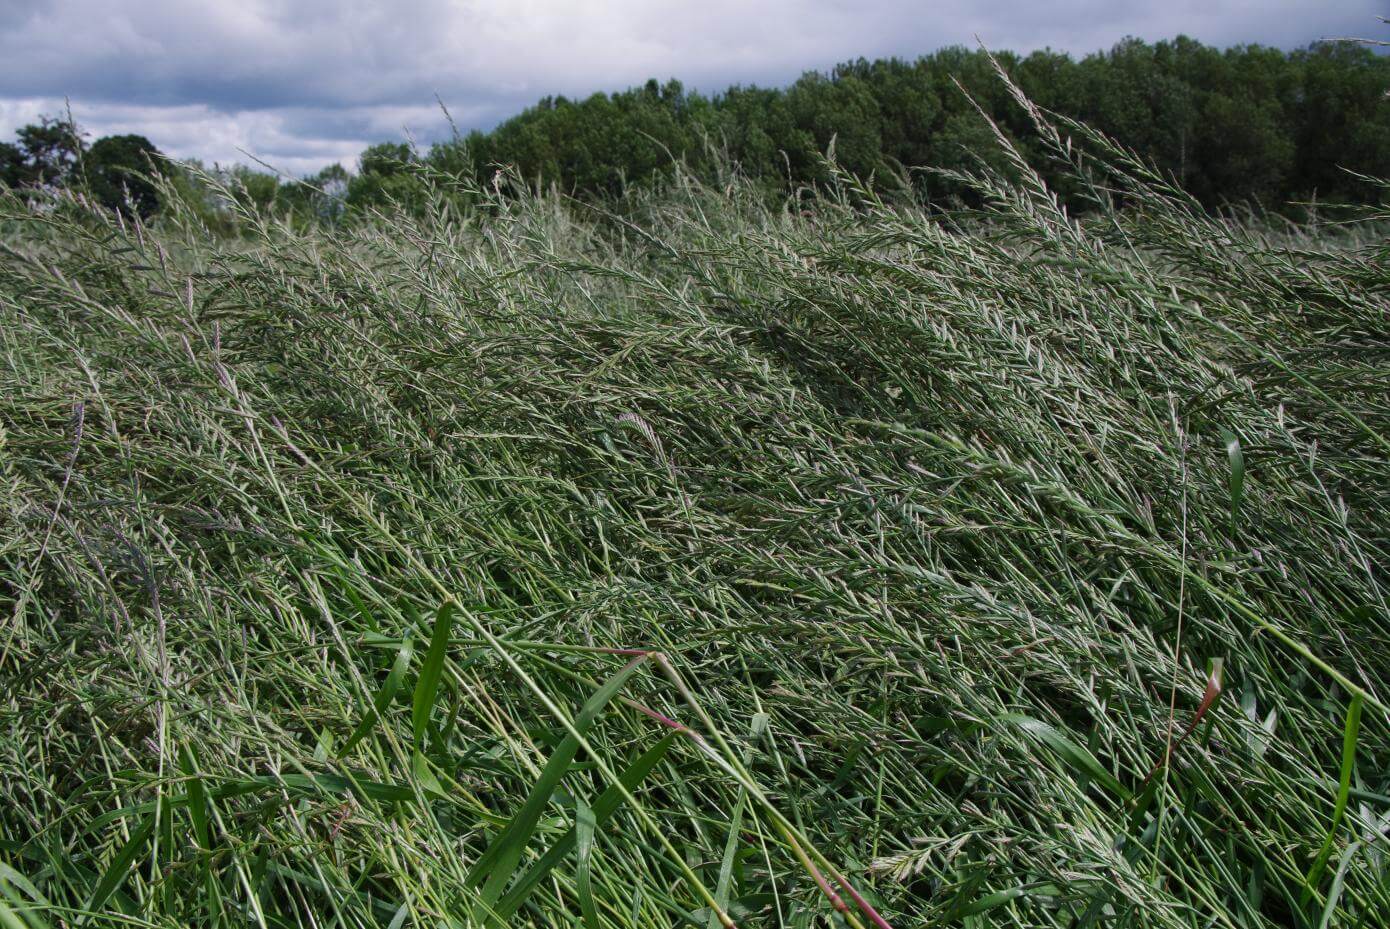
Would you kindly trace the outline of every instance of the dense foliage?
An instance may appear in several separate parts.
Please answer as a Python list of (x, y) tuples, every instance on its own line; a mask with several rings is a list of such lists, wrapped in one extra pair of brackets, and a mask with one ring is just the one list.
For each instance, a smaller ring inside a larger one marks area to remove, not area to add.
[(1008, 172), (950, 179), (980, 207), (948, 214), (883, 202), (822, 162), (823, 196), (779, 201), (726, 169), (717, 187), (684, 174), (596, 208), (502, 175), (457, 196), (432, 185), (407, 209), (334, 228), (304, 228), (228, 190), (236, 236), (215, 236), (165, 182), (167, 214), (148, 225), (61, 190), (36, 203), (0, 191), (0, 925), (30, 927), (703, 927), (922, 926), (1369, 927), (1390, 925), (1390, 622), (1384, 588), (1390, 530), (1390, 261), (1381, 224), (1267, 232), (1215, 218), (1099, 138), (1077, 146), (1037, 122), (1031, 134), (1074, 165), (1065, 185), (1095, 197), (1078, 223), (1002, 136), (984, 156)]
[[(193, 211), (208, 229), (226, 233), (235, 225), (232, 206), (240, 204), (290, 215), (305, 223), (333, 222), (341, 216), (349, 173), (336, 164), (301, 182), (282, 183), (278, 177), (240, 165), (207, 169), (198, 161), (174, 162), (165, 157), (148, 138), (135, 134), (105, 136), (88, 145), (86, 132), (70, 117), (42, 117), (38, 123), (19, 127), (14, 144), (0, 142), (0, 187), (8, 187), (31, 200), (60, 188), (88, 196), (104, 208), (127, 217), (149, 218), (159, 213), (170, 199)], [(369, 172), (374, 163), (366, 161)]]
[(42, 117), (40, 123), (23, 126), (18, 130), (15, 144), (0, 143), (0, 184), (20, 191), (65, 188), (91, 194), (104, 208), (130, 216), (150, 217), (159, 211), (161, 205), (156, 179), (172, 172), (172, 168), (153, 144), (143, 136), (133, 134), (102, 137), (89, 147), (81, 129), (71, 118)]
[[(309, 223), (334, 222), (392, 204), (423, 205), (440, 175), (486, 188), (499, 167), (513, 168), (528, 182), (597, 200), (668, 176), (677, 166), (711, 183), (728, 163), (774, 199), (800, 186), (820, 187), (830, 179), (823, 154), (884, 192), (908, 189), (913, 197), (940, 206), (970, 195), (967, 186), (923, 169), (1011, 169), (994, 154), (992, 120), (1070, 205), (1082, 206), (1065, 166), (1048, 158), (1042, 141), (995, 79), (989, 53), (951, 47), (912, 61), (889, 59), (847, 62), (826, 73), (809, 73), (786, 89), (735, 86), (713, 97), (687, 90), (676, 80), (578, 100), (551, 96), (494, 129), (444, 141), (423, 152), (397, 141), (375, 145), (362, 152), (355, 177), (335, 164), (308, 178), (288, 182), (238, 166), (219, 172), (238, 198)], [(1091, 124), (1159, 168), (1211, 211), (1252, 203), (1304, 219), (1311, 204), (1375, 203), (1383, 200), (1383, 189), (1369, 180), (1390, 166), (1390, 57), (1352, 42), (1330, 42), (1291, 52), (1254, 45), (1221, 50), (1181, 37), (1153, 44), (1131, 39), (1080, 60), (1056, 52), (996, 55), (1027, 94), (1042, 107)], [(0, 180), (13, 186), (90, 182), (106, 205), (130, 211), (124, 195), (153, 145), (135, 135), (98, 140), (82, 173), (79, 131), (62, 119), (22, 128), (17, 146), (0, 142)], [(184, 173), (180, 197), (200, 210), (209, 226), (224, 226), (224, 204)], [(123, 139), (119, 176), (91, 176), (90, 160)], [(157, 207), (146, 184), (130, 193), (143, 216)]]
[[(897, 183), (905, 167), (972, 167), (990, 148), (990, 132), (976, 107), (1005, 129), (1051, 181), (1063, 180), (1066, 168), (1046, 162), (1033, 125), (1012, 106), (984, 52), (952, 47), (914, 60), (851, 61), (826, 74), (810, 73), (785, 90), (737, 87), (712, 97), (686, 91), (675, 81), (575, 101), (550, 97), (492, 131), (435, 147), (426, 160), (446, 170), (475, 170), (483, 181), (495, 163), (516, 166), (522, 175), (585, 194), (611, 193), (669, 170), (674, 156), (701, 173), (731, 157), (747, 176), (775, 189), (827, 180), (820, 156), (833, 144), (837, 161), (850, 173)], [(1380, 197), (1379, 188), (1347, 172), (1373, 175), (1390, 165), (1390, 59), (1357, 44), (1327, 43), (1291, 53), (1252, 45), (1220, 50), (1186, 38), (1152, 44), (1133, 39), (1079, 61), (1057, 52), (997, 56), (1030, 98), (1045, 108), (1085, 121), (1169, 173), (1209, 209), (1252, 200), (1274, 207), (1301, 200), (1365, 202)], [(364, 160), (357, 199), (370, 200), (384, 182), (365, 178), (400, 171), (396, 163)], [(911, 183), (939, 201), (961, 192), (957, 185), (918, 173)]]

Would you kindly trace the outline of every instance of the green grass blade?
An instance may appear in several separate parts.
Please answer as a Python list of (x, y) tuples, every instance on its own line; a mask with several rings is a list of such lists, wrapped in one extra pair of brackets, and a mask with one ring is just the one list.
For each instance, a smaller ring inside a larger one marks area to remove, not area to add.
[(21, 919), (20, 912), (11, 907), (3, 895), (0, 895), (0, 929), (41, 929), (45, 925), (32, 913), (26, 914), (26, 918)]
[(370, 709), (337, 752), (339, 758), (345, 757), (347, 753), (369, 734), (381, 716), (389, 707), (407, 674), (413, 654), (413, 640), (407, 635), (398, 651), (392, 667), (383, 685), (376, 696)]
[[(746, 788), (740, 786), (729, 828), (714, 894), (720, 911), (727, 911), (731, 895), (734, 860), (737, 852), (742, 826), (742, 821), (748, 798)], [(741, 760), (745, 767), (749, 765), (754, 748), (768, 725), (769, 717), (761, 711), (753, 716), (748, 748)], [(707, 921), (707, 929), (719, 929), (719, 913), (712, 911)]]
[(455, 605), (452, 601), (447, 601), (438, 609), (429, 645), (414, 692), (412, 721), (414, 742), (417, 746), (422, 745), (428, 728), (431, 713), (436, 703), (450, 636)]
[[(212, 861), (212, 843), (208, 791), (198, 768), (193, 748), (186, 743), (180, 747), (179, 757), (180, 767), (187, 787), (185, 797), (197, 849), (198, 861), (197, 866), (202, 872), (207, 895), (206, 903), (210, 925), (216, 926), (221, 923), (220, 891)], [(176, 804), (167, 803), (167, 811), (171, 815)]]
[(1239, 438), (1235, 433), (1228, 429), (1222, 428), (1222, 435), (1227, 454), (1229, 470), (1228, 479), (1228, 487), (1230, 502), (1230, 529), (1233, 536), (1237, 533), (1243, 496), (1245, 472), (1244, 458)]
[[(577, 830), (572, 828), (560, 837), (555, 843), (512, 887), (494, 909), (494, 913), (503, 920), (508, 919), (524, 904), (525, 900), (551, 870), (561, 862), (574, 847), (577, 840)], [(672, 732), (643, 754), (619, 775), (619, 780), (629, 792), (635, 791), (667, 753), (677, 736)], [(616, 785), (609, 785), (591, 806), (596, 828), (601, 828), (623, 804), (623, 795)]]
[(581, 796), (576, 796), (575, 826), (576, 844), (576, 894), (580, 903), (582, 915), (587, 929), (600, 929), (600, 923), (593, 895), (591, 866), (595, 842), (596, 825), (593, 811)]
[(1353, 858), (1363, 845), (1362, 841), (1353, 841), (1342, 854), (1331, 884), (1319, 923), (1319, 929), (1328, 929), (1336, 913), (1337, 907), (1345, 886), (1345, 880)]
[(348, 794), (386, 803), (409, 803), (415, 799), (415, 791), (410, 787), (351, 776), (323, 773), (310, 775), (294, 774), (283, 774), (262, 779), (263, 783), (314, 793)]
[[(46, 929), (47, 923), (33, 910), (47, 905), (45, 899), (28, 879), (0, 860), (0, 929)], [(21, 892), (29, 898), (21, 896)]]
[[(485, 915), (498, 900), (511, 878), (550, 798), (569, 769), (580, 746), (574, 735), (567, 735), (551, 756), (521, 808), (475, 864), (468, 877), (468, 884), (475, 886), (484, 880), (478, 916)], [(583, 736), (604, 708), (645, 660), (645, 656), (633, 659), (596, 691), (585, 704), (573, 721), (574, 731)]]
[(954, 919), (963, 919), (990, 911), (1018, 899), (1036, 896), (1050, 897), (1058, 895), (1058, 888), (1052, 882), (1014, 887), (984, 895), (954, 910), (952, 915)]
[(1363, 700), (1359, 694), (1353, 696), (1349, 704), (1344, 727), (1343, 750), (1339, 783), (1331, 825), (1313, 865), (1310, 869), (1305, 880), (1304, 901), (1314, 894), (1333, 850), (1337, 831), (1343, 818), (1350, 794), (1351, 780), (1355, 764)]
[(1000, 718), (1000, 722), (1012, 725), (1048, 747), (1076, 772), (1098, 783), (1108, 791), (1122, 800), (1128, 800), (1131, 794), (1109, 770), (1105, 768), (1093, 754), (1066, 736), (1053, 726), (1035, 718), (1020, 714), (1011, 714)]
[(198, 771), (192, 748), (185, 744), (180, 749), (180, 766), (185, 779), (187, 805), (195, 839), (200, 849), (206, 852), (211, 847), (206, 788)]
[(86, 902), (85, 909), (93, 913), (99, 912), (116, 890), (125, 882), (156, 826), (156, 815), (152, 813), (135, 831), (109, 865)]

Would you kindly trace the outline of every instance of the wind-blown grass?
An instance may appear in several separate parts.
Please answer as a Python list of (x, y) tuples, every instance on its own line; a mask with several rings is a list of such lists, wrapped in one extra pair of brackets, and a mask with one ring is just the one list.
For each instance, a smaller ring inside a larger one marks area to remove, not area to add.
[(66, 196), (44, 213), (0, 197), (0, 926), (789, 926), (1379, 926), (1390, 920), (1386, 555), (1390, 532), (1390, 274), (1377, 226), (1272, 233), (1213, 218), (1082, 126), (1059, 124), (1086, 147), (1044, 132), (1098, 201), (1084, 223), (1067, 216), (1020, 158), (1016, 178), (975, 177), (982, 208), (947, 216), (882, 202), (849, 179), (828, 195), (772, 208), (732, 180), (721, 190), (686, 178), (602, 210), (505, 185), (349, 230), (303, 233), (243, 214), (246, 239), (218, 242), (181, 216), (134, 228)]

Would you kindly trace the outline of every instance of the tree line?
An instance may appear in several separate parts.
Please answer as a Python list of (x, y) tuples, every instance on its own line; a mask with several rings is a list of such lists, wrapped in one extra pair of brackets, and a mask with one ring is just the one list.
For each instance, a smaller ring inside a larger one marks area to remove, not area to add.
[[(548, 97), (489, 131), (472, 131), (422, 149), (401, 143), (382, 143), (365, 149), (352, 176), (335, 165), (306, 180), (286, 183), (245, 169), (231, 169), (233, 186), (258, 206), (323, 220), (350, 216), (392, 203), (408, 206), (441, 174), (487, 183), (499, 166), (511, 166), (528, 181), (586, 197), (603, 197), (663, 177), (678, 160), (697, 174), (712, 174), (731, 165), (773, 194), (828, 181), (827, 151), (841, 168), (884, 187), (910, 186), (916, 196), (945, 204), (961, 194), (948, 173), (985, 164), (1007, 171), (987, 118), (1048, 176), (1032, 122), (1011, 98), (985, 51), (952, 47), (912, 60), (894, 58), (845, 62), (828, 72), (810, 72), (785, 89), (736, 85), (712, 96), (689, 90), (674, 80), (576, 99)], [(1083, 121), (1154, 164), (1211, 210), (1252, 202), (1274, 210), (1297, 211), (1302, 203), (1373, 203), (1385, 190), (1362, 177), (1390, 174), (1390, 59), (1354, 42), (1324, 42), (1291, 52), (1250, 44), (1221, 50), (1181, 36), (1154, 43), (1128, 38), (1109, 50), (1077, 59), (1055, 51), (992, 54), (1027, 96), (1041, 107)], [(13, 186), (79, 176), (119, 209), (154, 207), (131, 187), (132, 165), (155, 148), (139, 136), (111, 137), (52, 162), (53, 135), (74, 128), (55, 119), (21, 130), (18, 144), (0, 147), (0, 177)]]
[(17, 189), (81, 187), (110, 209), (147, 216), (158, 210), (159, 200), (157, 189), (150, 176), (165, 171), (165, 162), (149, 157), (158, 153), (153, 143), (139, 134), (104, 136), (89, 147), (85, 141), (85, 135), (69, 115), (64, 117), (41, 117), (40, 122), (21, 127), (17, 132), (15, 142), (0, 142), (0, 182)]
[[(828, 73), (810, 72), (785, 90), (735, 86), (711, 98), (687, 91), (676, 81), (580, 99), (548, 98), (493, 130), (435, 147), (426, 158), (441, 167), (485, 172), (494, 163), (515, 165), (523, 176), (548, 180), (580, 193), (606, 193), (665, 171), (672, 152), (698, 168), (714, 157), (729, 155), (746, 174), (778, 188), (824, 181), (823, 154), (834, 140), (834, 155), (840, 166), (861, 177), (894, 178), (906, 167), (969, 168), (996, 149), (981, 110), (1026, 154), (1036, 154), (1035, 131), (1026, 114), (1013, 102), (985, 52), (950, 47), (920, 58), (848, 61)], [(1377, 190), (1348, 172), (1383, 174), (1390, 170), (1390, 59), (1355, 43), (1321, 43), (1293, 53), (1256, 45), (1222, 50), (1182, 37), (1150, 44), (1133, 38), (1079, 60), (1053, 51), (994, 56), (1034, 103), (1084, 122), (1151, 161), (1209, 207), (1254, 200), (1272, 207), (1299, 200), (1364, 202)], [(952, 195), (949, 183), (917, 171), (915, 181), (928, 197)]]
[(41, 116), (38, 122), (19, 127), (13, 142), (0, 142), (0, 185), (28, 194), (64, 189), (83, 193), (114, 212), (148, 219), (158, 213), (171, 195), (185, 202), (214, 231), (230, 232), (235, 224), (232, 219), (233, 199), (262, 210), (318, 221), (333, 221), (344, 215), (349, 173), (340, 165), (331, 165), (310, 178), (286, 183), (277, 176), (241, 165), (207, 167), (197, 161), (174, 161), (166, 158), (149, 139), (136, 133), (105, 136), (88, 145), (87, 134), (68, 113), (62, 116)]

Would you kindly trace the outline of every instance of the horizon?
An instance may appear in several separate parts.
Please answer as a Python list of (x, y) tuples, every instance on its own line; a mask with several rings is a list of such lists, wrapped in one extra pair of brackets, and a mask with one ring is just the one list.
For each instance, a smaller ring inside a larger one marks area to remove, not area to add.
[(940, 5), (931, 23), (910, 16), (904, 0), (891, 0), (858, 14), (835, 0), (771, 3), (749, 12), (733, 4), (595, 4), (564, 7), (548, 2), (529, 3), (506, 18), (438, 0), (417, 0), (415, 7), (431, 20), (379, 13), (365, 4), (349, 4), (346, 10), (301, 0), (290, 14), (254, 2), (235, 10), (208, 2), (193, 10), (156, 3), (93, 15), (85, 0), (61, 0), (42, 9), (38, 0), (0, 0), (15, 24), (0, 31), (0, 139), (44, 115), (60, 115), (69, 101), (74, 119), (91, 136), (142, 134), (172, 158), (224, 165), (262, 163), (290, 176), (302, 176), (336, 163), (353, 170), (362, 148), (381, 141), (412, 141), (424, 148), (451, 135), (441, 101), (461, 131), (489, 130), (548, 96), (576, 99), (675, 78), (691, 91), (713, 96), (734, 85), (785, 87), (804, 74), (860, 58), (917, 58), (942, 48), (974, 45), (977, 36), (989, 49), (1026, 54), (1047, 48), (1081, 59), (1131, 37), (1154, 43), (1184, 35), (1218, 48), (1255, 44), (1293, 50), (1324, 39), (1376, 35), (1390, 3), (1358, 0), (1337, 11), (1317, 11), (1288, 1), (1180, 3), (1164, 10), (1077, 0), (1041, 13), (1013, 0)]

